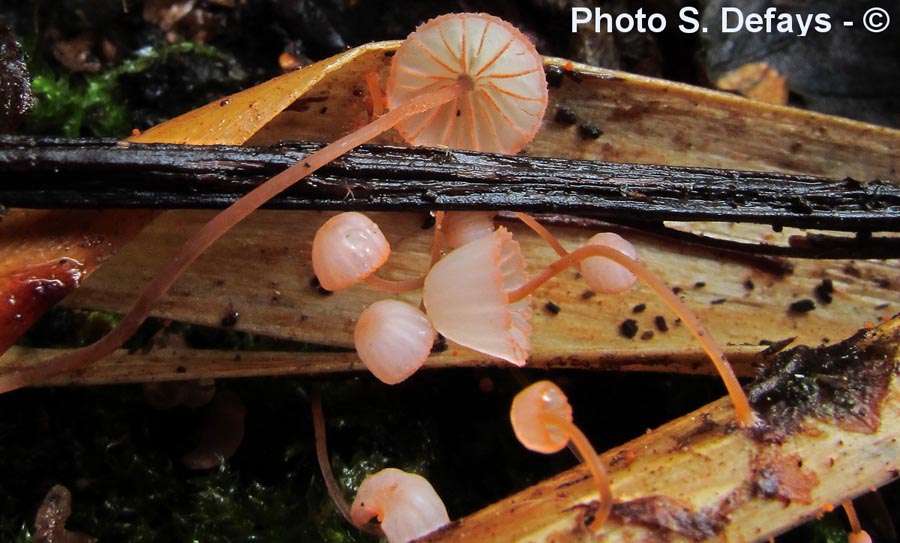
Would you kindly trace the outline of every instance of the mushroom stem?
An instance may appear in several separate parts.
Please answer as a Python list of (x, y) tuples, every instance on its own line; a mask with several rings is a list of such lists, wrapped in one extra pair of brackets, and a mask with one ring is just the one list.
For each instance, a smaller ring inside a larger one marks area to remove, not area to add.
[(871, 538), (865, 530), (862, 530), (857, 514), (853, 505), (852, 500), (846, 500), (841, 504), (848, 518), (851, 531), (848, 539), (848, 543), (871, 543)]
[(381, 91), (377, 72), (371, 71), (366, 73), (364, 77), (368, 90), (370, 99), (372, 102), (372, 117), (373, 119), (381, 116), (384, 111), (384, 97)]
[(349, 505), (343, 496), (334, 477), (327, 451), (327, 446), (324, 416), (321, 401), (321, 395), (318, 388), (314, 388), (310, 393), (310, 400), (315, 439), (317, 461), (327, 490), (335, 506), (348, 523), (352, 524)]
[(514, 303), (527, 297), (544, 283), (565, 269), (587, 258), (597, 256), (607, 258), (627, 269), (654, 291), (672, 310), (681, 320), (698, 341), (714, 365), (723, 381), (735, 408), (737, 421), (743, 427), (748, 428), (754, 424), (755, 418), (746, 395), (742, 389), (727, 358), (721, 349), (714, 341), (701, 321), (667, 285), (653, 274), (639, 262), (619, 251), (608, 247), (597, 245), (587, 245), (567, 254), (553, 263), (540, 273), (518, 288), (508, 292), (509, 303)]
[(431, 250), (431, 260), (429, 269), (439, 260), (445, 243), (444, 236), (442, 229), (445, 213), (444, 211), (436, 211), (434, 217), (435, 221), (434, 228), (434, 233)]
[(613, 497), (609, 475), (604, 465), (587, 438), (572, 422), (551, 413), (542, 413), (539, 417), (542, 424), (557, 427), (565, 433), (582, 457), (582, 461), (587, 465), (598, 488), (600, 496), (600, 506), (595, 512), (589, 528), (596, 532), (605, 522), (609, 516), (613, 505)]
[(568, 252), (559, 242), (553, 234), (531, 216), (529, 214), (522, 212), (515, 212), (514, 215), (524, 224), (530, 228), (542, 238), (561, 257), (567, 256)]
[(235, 225), (272, 198), (320, 168), (353, 149), (367, 142), (408, 118), (457, 99), (472, 88), (472, 79), (463, 77), (453, 84), (413, 98), (370, 123), (324, 147), (266, 181), (217, 215), (193, 234), (147, 286), (117, 326), (109, 333), (91, 345), (63, 354), (34, 367), (22, 369), (0, 377), (0, 393), (39, 383), (49, 377), (63, 372), (75, 370), (110, 354), (134, 333), (150, 312), (152, 307), (184, 271), (210, 246)]

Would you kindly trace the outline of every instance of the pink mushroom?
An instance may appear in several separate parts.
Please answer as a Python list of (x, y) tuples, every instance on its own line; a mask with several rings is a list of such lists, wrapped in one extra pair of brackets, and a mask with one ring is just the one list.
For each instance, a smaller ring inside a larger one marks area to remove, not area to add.
[(376, 223), (363, 214), (355, 212), (349, 212), (336, 215), (327, 220), (317, 231), (314, 238), (311, 251), (313, 270), (321, 286), (330, 291), (339, 291), (369, 277), (387, 261), (391, 249), (389, 244)]
[(519, 246), (505, 228), (500, 227), (491, 234), (457, 248), (435, 264), (426, 277), (423, 290), (423, 303), (435, 329), (450, 340), (483, 353), (503, 359), (519, 366), (524, 365), (527, 359), (531, 329), (529, 321), (531, 316), (530, 300), (526, 296), (511, 302), (508, 292), (521, 288), (526, 282), (525, 263)]
[(351, 518), (357, 527), (365, 526), (373, 519), (377, 520), (389, 543), (404, 543), (421, 537), (449, 523), (449, 517), (445, 506), (430, 483), (423, 477), (392, 468), (388, 468), (365, 478), (351, 506)]
[[(60, 355), (34, 368), (25, 368), (0, 377), (0, 393), (38, 383), (50, 376), (79, 368), (111, 353), (130, 337), (149, 313), (153, 305), (196, 258), (232, 227), (273, 197), (347, 152), (399, 124), (400, 132), (413, 144), (460, 145), (464, 148), (513, 153), (530, 141), (540, 125), (547, 101), (547, 91), (542, 62), (533, 45), (515, 28), (495, 17), (484, 14), (449, 14), (428, 21), (411, 34), (393, 57), (387, 92), (390, 111), (366, 125), (326, 146), (270, 179), (221, 212), (193, 234), (179, 251), (148, 285), (114, 330), (92, 345)], [(481, 115), (487, 119), (486, 123), (476, 122)]]
[(590, 527), (595, 531), (599, 529), (609, 516), (613, 501), (609, 477), (605, 467), (587, 438), (572, 422), (572, 409), (563, 391), (551, 381), (540, 381), (525, 388), (514, 397), (511, 408), (510, 415), (512, 426), (517, 439), (528, 449), (545, 454), (551, 454), (562, 450), (571, 441), (581, 455), (591, 472), (600, 494), (600, 506), (594, 514)]
[(480, 13), (447, 15), (433, 19), (421, 26), (401, 45), (392, 64), (386, 91), (389, 107), (395, 108), (424, 93), (433, 93), (462, 82), (468, 86), (467, 91), (444, 103), (403, 120), (396, 126), (401, 135), (411, 144), (514, 154), (531, 141), (541, 124), (548, 100), (548, 90), (541, 57), (531, 43), (518, 29), (496, 17)]
[(358, 355), (370, 372), (383, 382), (389, 384), (396, 384), (405, 380), (420, 368), (430, 353), (434, 342), (434, 331), (427, 317), (417, 308), (404, 302), (389, 299), (376, 302), (365, 309), (358, 319), (354, 333), (354, 342)]
[[(622, 292), (632, 287), (637, 280), (636, 276), (627, 268), (607, 258), (599, 257), (588, 257), (580, 263), (579, 267), (585, 281), (593, 291), (603, 294), (613, 294)], [(587, 241), (587, 245), (605, 246), (618, 251), (635, 262), (638, 257), (637, 252), (632, 244), (620, 236), (614, 233), (597, 233)]]

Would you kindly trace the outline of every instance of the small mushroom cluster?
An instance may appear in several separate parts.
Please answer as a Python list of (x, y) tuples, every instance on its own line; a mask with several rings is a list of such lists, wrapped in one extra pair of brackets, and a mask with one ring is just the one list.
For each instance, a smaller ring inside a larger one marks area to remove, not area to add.
[[(394, 385), (414, 373), (430, 353), (436, 332), (461, 345), (522, 367), (527, 361), (530, 332), (530, 295), (551, 277), (570, 266), (578, 266), (589, 286), (599, 293), (621, 293), (640, 278), (668, 304), (700, 342), (723, 377), (736, 406), (739, 422), (748, 427), (754, 417), (727, 360), (697, 317), (664, 284), (639, 263), (633, 245), (613, 233), (596, 234), (584, 247), (570, 253), (543, 227), (526, 214), (517, 214), (561, 255), (559, 260), (529, 280), (521, 250), (505, 227), (494, 228), (492, 212), (438, 212), (431, 267), (422, 277), (400, 282), (385, 281), (374, 274), (388, 259), (391, 247), (376, 224), (360, 213), (343, 213), (328, 220), (316, 234), (312, 249), (313, 269), (322, 287), (335, 292), (361, 281), (384, 291), (399, 292), (422, 288), (422, 310), (397, 300), (379, 302), (363, 311), (353, 335), (359, 356), (377, 378)], [(395, 123), (401, 135), (412, 145), (451, 145), (457, 148), (515, 154), (531, 141), (539, 128), (549, 99), (541, 55), (524, 35), (506, 22), (486, 14), (450, 14), (430, 20), (412, 32), (394, 55), (385, 93), (391, 111), (369, 125), (373, 125), (422, 98), (450, 92), (449, 98), (433, 99), (423, 108)], [(441, 259), (444, 249), (452, 250)]]
[[(421, 277), (397, 282), (384, 280), (374, 274), (389, 259), (390, 245), (377, 225), (363, 214), (352, 212), (332, 216), (316, 234), (312, 249), (313, 270), (323, 287), (334, 292), (363, 281), (373, 288), (393, 293), (422, 289), (420, 308), (394, 299), (381, 300), (362, 311), (353, 336), (358, 356), (375, 376), (387, 384), (397, 384), (415, 373), (431, 352), (436, 332), (465, 347), (522, 367), (528, 360), (532, 292), (567, 267), (576, 266), (592, 290), (610, 295), (629, 289), (639, 278), (657, 293), (695, 335), (719, 371), (733, 399), (740, 425), (747, 427), (755, 421), (749, 404), (721, 349), (713, 341), (701, 322), (670, 289), (639, 262), (633, 245), (616, 234), (599, 233), (574, 252), (569, 252), (542, 226), (527, 214), (516, 214), (560, 255), (560, 259), (529, 279), (521, 249), (507, 228), (495, 226), (493, 212), (437, 212), (431, 266)], [(462, 85), (462, 94), (398, 125), (400, 133), (413, 145), (450, 145), (465, 149), (515, 153), (531, 140), (538, 128), (548, 99), (540, 56), (519, 31), (489, 15), (444, 15), (425, 24), (408, 37), (396, 54), (387, 87), (388, 102), (394, 108), (422, 92), (437, 92), (446, 85)], [(544, 380), (524, 390), (513, 401), (511, 418), (517, 438), (529, 449), (550, 454), (562, 449), (571, 441), (584, 458), (598, 487), (601, 500), (590, 527), (598, 531), (609, 515), (613, 501), (607, 472), (586, 438), (572, 423), (571, 408), (560, 388)], [(418, 515), (414, 506), (370, 509), (371, 503), (409, 503), (413, 494), (430, 504), (440, 501), (430, 486), (411, 475), (382, 471), (366, 480), (354, 505), (354, 525), (377, 516), (391, 542), (417, 537), (447, 521), (443, 507), (428, 505), (430, 523), (411, 517), (401, 524), (422, 527), (416, 536), (404, 529), (404, 537), (388, 535), (389, 515)], [(492, 51), (489, 62), (479, 61)]]
[[(459, 344), (522, 367), (528, 360), (532, 293), (554, 275), (571, 266), (578, 266), (591, 289), (603, 293), (621, 292), (640, 279), (660, 295), (699, 340), (724, 379), (735, 404), (739, 422), (746, 427), (753, 423), (753, 413), (722, 351), (715, 344), (701, 323), (669, 288), (641, 265), (631, 244), (614, 234), (598, 234), (582, 247), (570, 253), (530, 216), (518, 215), (559, 253), (561, 259), (529, 279), (521, 249), (508, 229), (493, 226), (493, 213), (437, 213), (432, 265), (421, 278), (398, 282), (383, 280), (374, 274), (388, 259), (391, 247), (377, 225), (361, 213), (344, 213), (331, 218), (317, 231), (312, 248), (313, 268), (323, 288), (336, 292), (362, 281), (380, 290), (400, 292), (422, 288), (422, 309), (396, 300), (383, 300), (367, 308), (358, 319), (354, 338), (360, 358), (381, 381), (398, 384), (415, 372), (430, 353), (436, 332)], [(519, 30), (498, 18), (484, 14), (450, 14), (430, 20), (411, 33), (394, 55), (386, 88), (387, 113), (380, 115), (379, 100), (373, 100), (373, 121), (326, 146), (257, 187), (198, 230), (154, 278), (113, 331), (90, 346), (56, 357), (41, 366), (0, 377), (0, 392), (34, 384), (55, 373), (74, 370), (111, 353), (139, 327), (153, 305), (195, 259), (228, 230), (273, 197), (345, 153), (394, 127), (411, 144), (514, 154), (531, 141), (540, 126), (549, 98), (541, 55)], [(411, 540), (447, 522), (447, 514), (430, 485), (419, 478), (390, 469), (366, 480), (351, 511), (354, 524), (376, 517), (391, 542)], [(607, 477), (586, 439), (571, 423), (571, 411), (560, 389), (544, 381), (523, 392), (514, 402), (512, 418), (517, 435), (527, 447), (544, 452), (556, 451), (571, 440), (585, 457), (600, 488), (601, 506), (593, 527), (598, 528), (612, 504)], [(395, 509), (423, 511), (422, 517), (397, 519), (390, 516)], [(378, 87), (370, 76), (369, 87)]]

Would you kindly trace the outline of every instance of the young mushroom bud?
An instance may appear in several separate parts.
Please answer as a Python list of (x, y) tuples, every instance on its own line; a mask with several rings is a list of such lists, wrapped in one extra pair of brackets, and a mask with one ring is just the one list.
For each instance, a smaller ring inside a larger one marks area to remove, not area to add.
[(404, 543), (421, 537), (449, 523), (449, 517), (445, 506), (430, 483), (421, 476), (392, 468), (388, 468), (365, 478), (351, 506), (351, 517), (354, 525), (359, 527), (363, 526), (376, 518), (389, 543)]
[(430, 353), (434, 340), (434, 331), (427, 317), (417, 308), (405, 302), (389, 299), (378, 301), (366, 308), (359, 317), (354, 332), (354, 343), (359, 357), (374, 376), (386, 384), (396, 384), (405, 380), (420, 368)]
[(517, 439), (528, 449), (545, 454), (554, 453), (564, 449), (570, 440), (583, 458), (591, 472), (600, 494), (600, 504), (591, 523), (591, 528), (595, 531), (599, 529), (608, 517), (612, 507), (612, 496), (609, 478), (604, 465), (586, 437), (572, 422), (572, 409), (565, 395), (559, 387), (550, 381), (539, 381), (522, 390), (513, 399), (510, 414), (512, 426)]
[(312, 263), (314, 272), (322, 287), (330, 291), (337, 291), (348, 287), (370, 276), (387, 261), (390, 254), (390, 246), (377, 224), (366, 216), (356, 212), (345, 212), (331, 217), (316, 232), (312, 246)]
[[(636, 276), (628, 269), (607, 258), (601, 257), (590, 257), (583, 260), (579, 265), (584, 279), (592, 290), (601, 294), (614, 294), (622, 292), (632, 287), (637, 280)], [(617, 250), (633, 260), (637, 260), (638, 255), (633, 245), (619, 235), (612, 233), (598, 233), (588, 240), (587, 245), (595, 245), (608, 247)]]

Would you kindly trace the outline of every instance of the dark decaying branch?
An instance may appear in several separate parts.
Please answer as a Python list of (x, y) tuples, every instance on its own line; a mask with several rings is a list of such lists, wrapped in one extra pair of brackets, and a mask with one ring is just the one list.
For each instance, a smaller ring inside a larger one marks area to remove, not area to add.
[[(499, 209), (538, 212), (561, 212), (598, 218), (640, 220), (689, 220), (743, 222), (849, 231), (900, 231), (900, 186), (884, 181), (833, 180), (815, 177), (705, 168), (625, 164), (486, 154), (444, 150), (369, 146), (352, 152), (270, 203), (272, 208), (299, 209), (415, 210), (428, 209)], [(263, 148), (125, 143), (107, 140), (81, 140), (2, 138), (0, 144), (1, 203), (9, 207), (60, 207), (221, 208), (277, 172), (298, 161), (321, 144), (299, 143)]]

